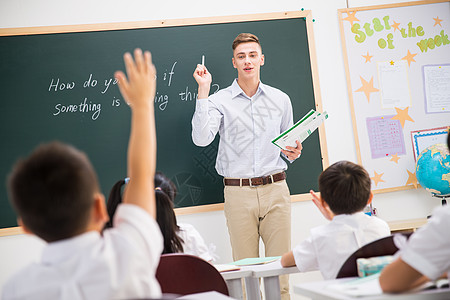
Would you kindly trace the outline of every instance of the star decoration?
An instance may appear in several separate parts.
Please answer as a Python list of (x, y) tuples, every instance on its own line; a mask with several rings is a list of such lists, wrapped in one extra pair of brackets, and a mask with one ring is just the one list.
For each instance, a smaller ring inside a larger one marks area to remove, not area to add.
[(347, 12), (347, 14), (348, 16), (342, 20), (344, 20), (349, 21), (351, 25), (352, 26), (353, 26), (353, 22), (357, 21), (361, 21), (355, 17), (356, 11), (352, 11), (354, 12)]
[(416, 175), (414, 171), (414, 173), (410, 172), (408, 169), (406, 170), (408, 174), (408, 179), (405, 185), (413, 184), (416, 189), (417, 189), (418, 185)]
[(390, 61), (390, 65), (394, 65), (394, 61)]
[(386, 182), (382, 179), (381, 178), (384, 174), (385, 173), (378, 174), (375, 170), (374, 172), (375, 176), (370, 178), (374, 181), (375, 185), (376, 186), (377, 186), (379, 182)]
[(417, 54), (418, 53), (414, 54), (410, 53), (409, 49), (406, 56), (401, 59), (403, 60), (407, 60), (408, 64), (409, 67), (411, 63), (412, 62), (417, 62), (414, 59), (414, 58)]
[(368, 82), (365, 80), (360, 76), (360, 78), (362, 85), (359, 89), (354, 92), (364, 92), (365, 95), (369, 103), (370, 101), (370, 94), (374, 92), (378, 92), (380, 90), (378, 89), (373, 87), (373, 77), (371, 78), (369, 82)]
[(442, 28), (441, 22), (444, 20), (440, 19), (438, 18), (440, 17), (435, 17), (437, 18), (432, 18), (435, 20), (435, 24), (432, 26), (440, 25)]
[(391, 119), (395, 120), (399, 120), (402, 126), (403, 129), (406, 120), (410, 121), (415, 122), (409, 115), (408, 113), (409, 107), (407, 107), (404, 109), (403, 110), (399, 108), (395, 107), (396, 113), (398, 114), (391, 118)]
[(368, 55), (362, 55), (362, 58), (363, 56), (366, 60), (365, 63), (370, 62), (371, 62), (371, 58), (374, 56), (370, 56), (368, 51), (367, 54)]
[(395, 22), (395, 21), (394, 19), (394, 23), (390, 26), (394, 28), (394, 33), (397, 29), (398, 30), (400, 31), (399, 27), (400, 23)]
[(393, 155), (392, 154), (390, 161), (392, 161), (398, 164), (398, 161), (400, 158), (397, 153)]

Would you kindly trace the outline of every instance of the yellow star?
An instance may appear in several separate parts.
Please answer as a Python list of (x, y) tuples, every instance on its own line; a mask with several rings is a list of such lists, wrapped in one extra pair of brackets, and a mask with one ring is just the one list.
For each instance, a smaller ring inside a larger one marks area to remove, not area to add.
[(410, 53), (409, 49), (406, 56), (401, 59), (403, 60), (407, 60), (408, 62), (408, 66), (410, 66), (411, 62), (417, 62), (414, 59), (414, 58), (417, 54), (418, 53), (414, 54)]
[(398, 164), (398, 159), (399, 161), (400, 157), (399, 158), (397, 153), (394, 155), (392, 155), (390, 161), (392, 161)]
[(365, 80), (360, 76), (360, 78), (362, 85), (359, 89), (354, 92), (364, 92), (365, 95), (369, 103), (370, 101), (370, 94), (374, 92), (378, 92), (380, 90), (378, 89), (373, 87), (373, 77), (371, 78), (369, 82), (368, 82)]
[(442, 28), (441, 22), (444, 20), (440, 19), (439, 19), (438, 15), (436, 18), (432, 18), (435, 20), (435, 24), (432, 26), (440, 25)]
[(353, 26), (353, 22), (358, 21), (360, 20), (355, 17), (356, 11), (353, 11), (353, 13), (351, 12), (347, 12), (347, 14), (348, 16), (342, 20), (344, 20), (349, 21), (351, 25), (351, 27)]
[(394, 33), (397, 29), (398, 30), (400, 31), (399, 27), (400, 23), (396, 23), (394, 19), (394, 23), (390, 26), (394, 28)]
[(371, 58), (374, 56), (370, 56), (368, 51), (367, 54), (368, 55), (362, 55), (362, 58), (363, 56), (366, 60), (365, 63), (370, 62), (371, 62)]
[(375, 185), (376, 186), (377, 186), (379, 182), (386, 182), (382, 179), (381, 178), (384, 174), (385, 173), (378, 174), (375, 170), (374, 172), (375, 176), (370, 178), (374, 181)]
[(414, 171), (414, 173), (410, 172), (407, 168), (406, 172), (407, 170), (408, 176), (409, 176), (407, 181), (405, 185), (413, 184), (416, 189), (417, 189), (418, 185), (416, 175)]
[(394, 61), (392, 61), (391, 60), (390, 65), (394, 65)]
[(404, 125), (406, 120), (414, 122), (416, 122), (409, 116), (408, 111), (409, 107), (407, 107), (404, 109), (403, 110), (396, 107), (395, 108), (395, 109), (397, 113), (398, 114), (390, 119), (397, 120), (399, 120), (402, 126), (403, 129), (404, 127)]

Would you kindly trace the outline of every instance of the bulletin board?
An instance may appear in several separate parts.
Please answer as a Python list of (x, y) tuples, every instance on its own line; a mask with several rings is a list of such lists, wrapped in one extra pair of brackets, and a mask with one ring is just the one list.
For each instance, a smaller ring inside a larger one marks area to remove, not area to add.
[(352, 120), (358, 162), (366, 168), (372, 180), (372, 188), (375, 193), (409, 189), (418, 187), (415, 171), (415, 159), (412, 132), (416, 133), (441, 128), (445, 134), (450, 123), (450, 1), (421, 1), (398, 4), (342, 9), (338, 11)]

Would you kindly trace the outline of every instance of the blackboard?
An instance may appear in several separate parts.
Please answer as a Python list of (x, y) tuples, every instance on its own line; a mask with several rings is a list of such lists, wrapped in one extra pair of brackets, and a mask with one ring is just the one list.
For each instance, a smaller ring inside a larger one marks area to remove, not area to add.
[[(261, 78), (264, 83), (281, 89), (291, 97), (295, 121), (311, 109), (322, 109), (313, 82), (314, 75), (311, 55), (307, 24), (311, 22), (310, 12), (305, 11), (229, 18), (232, 21), (204, 19), (188, 22), (161, 22), (148, 25), (122, 24), (119, 30), (115, 24), (107, 24), (102, 28), (86, 26), (81, 29), (63, 27), (50, 33), (22, 34), (0, 32), (0, 76), (2, 100), (0, 104), (1, 119), (0, 134), (1, 146), (0, 175), (5, 179), (15, 161), (20, 157), (27, 155), (38, 143), (59, 140), (72, 144), (86, 152), (98, 173), (102, 190), (107, 195), (114, 182), (126, 175), (126, 152), (130, 127), (130, 110), (122, 99), (113, 77), (114, 70), (124, 69), (122, 54), (137, 47), (151, 51), (158, 74), (155, 108), (158, 146), (157, 167), (176, 183), (179, 189), (175, 207), (197, 208), (224, 202), (222, 178), (214, 171), (218, 136), (210, 146), (202, 148), (195, 146), (191, 139), (191, 119), (194, 111), (197, 86), (192, 74), (195, 67), (205, 54), (206, 64), (213, 76), (212, 92), (230, 85), (237, 75), (231, 63), (232, 54), (231, 43), (240, 32), (250, 32), (259, 36), (266, 59)], [(304, 142), (304, 149), (300, 160), (289, 166), (288, 182), (292, 195), (308, 193), (311, 188), (317, 190), (317, 177), (323, 168), (319, 136), (317, 132)], [(5, 184), (0, 187), (0, 228), (16, 226), (15, 216), (7, 199)]]

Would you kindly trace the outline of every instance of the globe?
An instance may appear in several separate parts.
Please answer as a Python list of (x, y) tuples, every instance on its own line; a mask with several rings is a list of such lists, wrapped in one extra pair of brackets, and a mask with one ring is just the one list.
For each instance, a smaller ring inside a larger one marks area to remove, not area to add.
[(446, 144), (435, 144), (424, 149), (420, 154), (417, 160), (416, 167), (416, 176), (419, 183), (423, 187), (428, 191), (435, 195), (450, 195), (450, 155), (449, 150)]

